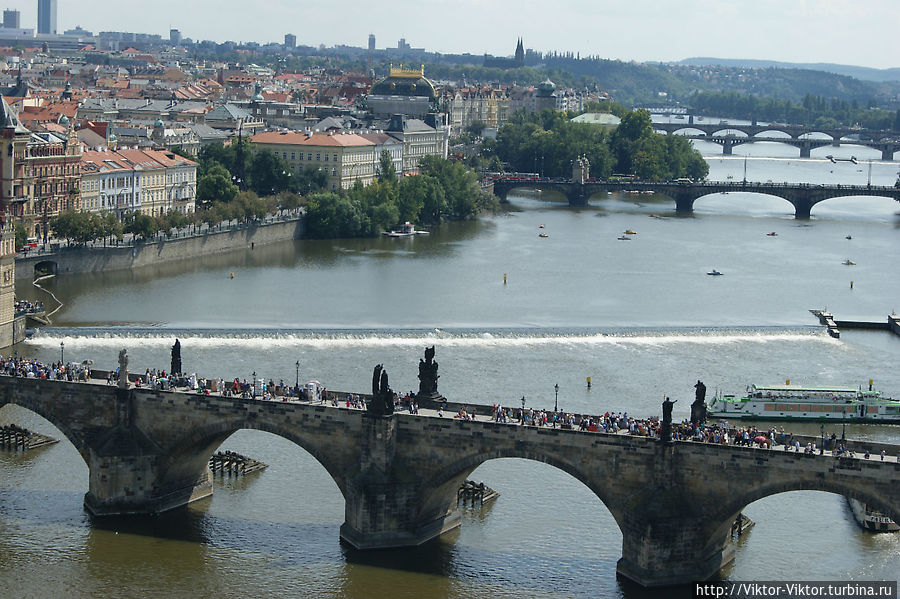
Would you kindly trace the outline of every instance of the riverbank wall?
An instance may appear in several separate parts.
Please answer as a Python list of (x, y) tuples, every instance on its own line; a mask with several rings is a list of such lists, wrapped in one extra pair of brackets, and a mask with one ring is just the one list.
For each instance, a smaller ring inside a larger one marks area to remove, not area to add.
[(36, 268), (58, 275), (79, 274), (104, 271), (133, 269), (247, 249), (301, 238), (305, 231), (305, 220), (302, 216), (288, 219), (244, 224), (220, 230), (206, 231), (200, 234), (174, 238), (168, 238), (112, 247), (69, 247), (46, 253), (40, 253), (16, 258), (15, 280), (34, 280)]

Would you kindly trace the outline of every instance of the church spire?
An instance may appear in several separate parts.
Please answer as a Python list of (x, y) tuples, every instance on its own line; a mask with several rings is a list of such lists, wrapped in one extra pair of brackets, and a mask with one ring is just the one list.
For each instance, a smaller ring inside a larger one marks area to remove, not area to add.
[(515, 58), (514, 58), (516, 66), (524, 66), (524, 49), (522, 39), (523, 38), (519, 37), (515, 52)]

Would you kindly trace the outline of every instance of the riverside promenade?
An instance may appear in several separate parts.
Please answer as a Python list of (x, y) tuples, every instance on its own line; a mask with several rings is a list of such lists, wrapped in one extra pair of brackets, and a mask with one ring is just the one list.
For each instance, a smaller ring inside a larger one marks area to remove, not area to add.
[(81, 246), (52, 243), (48, 249), (20, 253), (15, 259), (15, 275), (17, 280), (34, 280), (36, 271), (47, 272), (57, 275), (78, 274), (115, 270), (127, 270), (242, 250), (251, 250), (265, 245), (302, 238), (305, 231), (305, 218), (301, 213), (281, 216), (270, 216), (261, 220), (244, 223), (224, 224), (211, 227), (188, 228), (170, 237), (161, 234), (148, 240), (128, 239), (116, 245), (105, 245), (101, 242)]

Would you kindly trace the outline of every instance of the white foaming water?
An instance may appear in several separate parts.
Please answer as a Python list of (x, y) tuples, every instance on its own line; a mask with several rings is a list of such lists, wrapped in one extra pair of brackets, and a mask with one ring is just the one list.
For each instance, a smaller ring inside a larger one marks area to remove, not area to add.
[(58, 330), (43, 331), (28, 341), (28, 345), (45, 350), (53, 350), (62, 343), (71, 349), (101, 348), (131, 344), (149, 348), (170, 347), (174, 337), (201, 348), (227, 347), (252, 349), (262, 347), (269, 349), (302, 347), (324, 349), (390, 347), (418, 347), (424, 345), (464, 348), (510, 348), (536, 346), (643, 346), (654, 347), (689, 344), (711, 346), (741, 343), (763, 344), (773, 342), (784, 342), (841, 345), (840, 341), (815, 330), (808, 332), (794, 330), (782, 331), (763, 330), (725, 331), (708, 330), (700, 332), (645, 331), (622, 333), (588, 333), (582, 334), (507, 332), (494, 331), (455, 333), (444, 331), (420, 334), (416, 331), (370, 332), (300, 332), (246, 331), (224, 334), (220, 331), (201, 333), (195, 331), (149, 332), (139, 330), (126, 335), (118, 331), (93, 331), (80, 334), (72, 329), (63, 334)]

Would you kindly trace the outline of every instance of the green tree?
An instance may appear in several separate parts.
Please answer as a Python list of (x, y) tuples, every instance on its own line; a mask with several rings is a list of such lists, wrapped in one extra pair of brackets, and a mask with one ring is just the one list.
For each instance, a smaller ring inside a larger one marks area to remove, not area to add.
[(148, 239), (154, 235), (159, 231), (159, 223), (151, 216), (138, 212), (127, 212), (123, 217), (123, 229), (125, 233), (130, 233), (143, 239)]
[(397, 180), (397, 175), (390, 152), (387, 150), (382, 150), (379, 159), (377, 174), (378, 180), (383, 182), (388, 181), (393, 182)]
[(26, 230), (22, 224), (16, 223), (14, 228), (15, 232), (15, 245), (16, 251), (20, 251), (24, 246), (27, 241), (28, 234)]
[(220, 164), (214, 164), (207, 171), (197, 182), (197, 200), (203, 205), (219, 203), (230, 203), (235, 197), (239, 191), (238, 187), (232, 182), (230, 174), (226, 168)]
[(313, 193), (319, 192), (325, 189), (328, 181), (328, 177), (325, 171), (310, 165), (304, 167), (300, 173), (295, 177), (294, 190), (299, 194), (304, 196)]
[(260, 196), (269, 195), (274, 195), (289, 188), (291, 183), (290, 167), (279, 156), (268, 150), (254, 152), (248, 175), (251, 189)]

